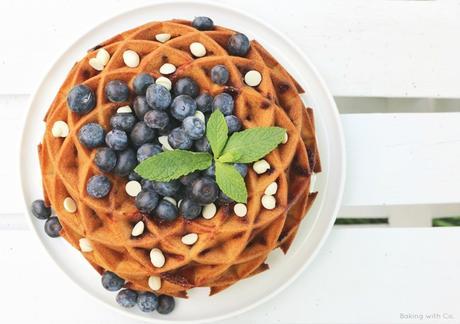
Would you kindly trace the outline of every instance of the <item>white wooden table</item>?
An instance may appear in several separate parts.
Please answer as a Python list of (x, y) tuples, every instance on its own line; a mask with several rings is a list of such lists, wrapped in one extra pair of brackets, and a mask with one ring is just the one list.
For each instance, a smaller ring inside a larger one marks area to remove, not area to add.
[[(336, 226), (316, 260), (296, 282), (275, 299), (244, 315), (226, 322), (275, 323), (293, 322), (300, 323), (460, 323), (460, 228), (431, 228), (432, 217), (460, 215), (460, 118), (460, 2), (443, 1), (266, 1), (226, 0), (220, 1), (260, 17), (295, 41), (309, 56), (322, 74), (336, 98), (344, 125), (348, 158), (347, 183), (340, 217), (386, 218), (389, 224), (376, 226)], [(0, 296), (0, 323), (33, 323), (133, 323), (128, 319), (112, 312), (90, 298), (70, 281), (38, 247), (24, 220), (18, 177), (18, 142), (29, 95), (49, 66), (62, 51), (95, 23), (125, 10), (150, 2), (141, 0), (119, 1), (50, 1), (1, 0), (0, 5), (0, 106), (1, 112), (0, 143), (3, 151), (0, 167), (0, 246), (2, 289)]]

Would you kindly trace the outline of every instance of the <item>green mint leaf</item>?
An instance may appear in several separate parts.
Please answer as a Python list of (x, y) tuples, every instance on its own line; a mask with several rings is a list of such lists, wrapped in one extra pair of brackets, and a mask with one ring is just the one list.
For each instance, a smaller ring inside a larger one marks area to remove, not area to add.
[(215, 165), (216, 181), (220, 189), (229, 197), (237, 202), (246, 203), (248, 195), (244, 179), (236, 169), (233, 165), (222, 163), (216, 160)]
[(264, 157), (273, 150), (283, 141), (286, 131), (285, 129), (278, 127), (261, 127), (257, 128), (252, 128), (239, 132), (233, 133), (229, 139), (222, 154), (222, 158), (224, 158), (225, 162), (240, 163), (248, 163), (256, 161)]
[(209, 142), (215, 158), (217, 159), (222, 151), (228, 138), (228, 127), (226, 122), (224, 116), (219, 109), (216, 109), (211, 115), (207, 123), (206, 130), (206, 135)]
[(179, 150), (175, 150), (171, 151), (166, 151), (153, 156), (143, 161), (133, 170), (142, 177), (146, 179), (165, 182), (173, 180), (197, 170), (204, 170), (211, 166), (212, 162), (212, 157), (209, 153), (201, 152), (194, 152)]
[(231, 162), (238, 159), (240, 156), (240, 154), (236, 152), (229, 152), (222, 154), (217, 160), (220, 162), (224, 163)]

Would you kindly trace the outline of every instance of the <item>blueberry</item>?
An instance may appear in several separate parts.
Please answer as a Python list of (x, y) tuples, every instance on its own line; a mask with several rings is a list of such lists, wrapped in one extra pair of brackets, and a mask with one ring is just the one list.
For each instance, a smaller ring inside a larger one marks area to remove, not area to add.
[(243, 177), (245, 177), (247, 175), (248, 169), (247, 165), (242, 163), (235, 163), (234, 166), (241, 175)]
[(168, 136), (168, 141), (172, 148), (177, 149), (187, 150), (190, 149), (193, 143), (192, 139), (185, 133), (184, 129), (180, 128), (174, 128)]
[(124, 102), (128, 100), (129, 96), (129, 90), (128, 86), (124, 81), (118, 80), (112, 80), (107, 83), (105, 87), (105, 92), (106, 98), (110, 101), (115, 103), (118, 102)]
[(148, 105), (145, 96), (138, 96), (134, 99), (133, 104), (133, 108), (137, 118), (140, 120), (144, 120), (144, 116), (147, 112), (151, 110), (151, 109)]
[(209, 112), (213, 109), (212, 108), (213, 97), (207, 93), (202, 93), (195, 99), (196, 101), (197, 109), (204, 113)]
[(165, 182), (154, 182), (154, 188), (157, 193), (163, 196), (174, 196), (180, 189), (181, 183), (177, 180), (171, 180), (173, 181)]
[(155, 181), (148, 180), (144, 179), (143, 181), (142, 179), (141, 186), (142, 184), (142, 189), (147, 190), (152, 190), (154, 191), (155, 189), (154, 184), (155, 186)]
[(96, 123), (89, 123), (81, 127), (78, 135), (80, 143), (89, 148), (94, 148), (100, 146), (104, 144), (104, 131), (102, 127), (98, 124)]
[(107, 134), (105, 138), (105, 143), (106, 141), (107, 146), (116, 151), (120, 151), (125, 150), (128, 146), (128, 137), (125, 131), (123, 131), (118, 129), (114, 129), (107, 133)]
[(163, 111), (157, 110), (149, 110), (144, 116), (144, 121), (148, 127), (155, 129), (163, 129), (168, 126), (169, 122), (169, 117), (167, 113)]
[(234, 202), (233, 199), (232, 199), (222, 192), (220, 192), (218, 198), (219, 203), (224, 204), (229, 204)]
[(192, 26), (197, 29), (200, 30), (204, 31), (205, 30), (210, 30), (214, 29), (214, 24), (212, 20), (208, 17), (202, 16), (198, 16), (200, 17), (195, 17), (193, 21), (192, 22)]
[(239, 118), (234, 115), (227, 115), (229, 116), (225, 116), (226, 123), (228, 128), (228, 133), (231, 134), (240, 130), (242, 126), (240, 121)]
[(196, 151), (203, 152), (210, 152), (211, 148), (208, 140), (207, 137), (204, 137), (200, 139), (196, 141), (195, 140), (194, 146), (196, 150)]
[(213, 202), (216, 200), (219, 193), (219, 190), (214, 180), (208, 177), (204, 177), (195, 181), (189, 190), (189, 197), (195, 201), (200, 204), (208, 204)]
[(110, 122), (112, 128), (118, 129), (122, 130), (126, 132), (130, 132), (133, 128), (136, 123), (136, 118), (133, 114), (129, 113), (117, 113), (111, 117)]
[(51, 237), (54, 238), (59, 237), (60, 235), (60, 231), (62, 230), (62, 226), (59, 221), (57, 217), (53, 216), (47, 219), (44, 225), (44, 229), (46, 234)]
[(115, 168), (117, 161), (117, 156), (115, 151), (109, 148), (105, 147), (103, 148), (99, 148), (96, 153), (95, 158), (94, 160), (99, 169), (105, 172), (110, 172)]
[(158, 301), (157, 312), (164, 315), (167, 314), (171, 313), (174, 310), (175, 306), (175, 299), (171, 296), (165, 295), (162, 295), (158, 296)]
[(68, 94), (67, 99), (67, 104), (70, 110), (78, 114), (85, 114), (92, 110), (96, 105), (96, 97), (92, 89), (87, 86), (88, 85), (80, 84), (73, 87)]
[(196, 180), (200, 177), (200, 173), (198, 172), (194, 172), (180, 178), (179, 180), (183, 185), (188, 186), (190, 185)]
[(210, 167), (206, 169), (203, 173), (205, 176), (214, 177), (215, 177), (215, 167), (214, 162)]
[(178, 210), (176, 206), (169, 201), (162, 199), (155, 210), (155, 216), (162, 220), (168, 221), (172, 221), (176, 219), (178, 215)]
[(50, 208), (46, 206), (44, 201), (42, 200), (36, 200), (32, 203), (31, 207), (31, 211), (34, 216), (39, 219), (46, 219), (51, 216), (51, 208)]
[(186, 95), (190, 96), (194, 98), (198, 96), (199, 92), (199, 87), (197, 83), (192, 79), (188, 77), (183, 77), (185, 78), (178, 79), (175, 83), (173, 88), (175, 96), (182, 95)]
[(132, 143), (136, 146), (138, 147), (146, 143), (151, 142), (154, 140), (155, 136), (155, 131), (151, 128), (146, 125), (145, 122), (137, 122), (130, 134), (130, 138)]
[(236, 34), (231, 36), (228, 41), (227, 44), (227, 50), (231, 55), (240, 56), (244, 56), (248, 53), (250, 46), (249, 40), (247, 36), (243, 34), (239, 33)]
[(231, 95), (230, 95), (226, 93), (221, 93), (214, 98), (212, 106), (213, 106), (213, 112), (217, 109), (219, 109), (224, 115), (228, 115), (232, 114), (234, 107), (234, 101)]
[(94, 198), (100, 199), (106, 197), (109, 193), (110, 191), (112, 186), (109, 180), (106, 176), (102, 175), (97, 175), (93, 176), (88, 180), (86, 190), (89, 195)]
[(152, 83), (153, 85), (155, 81), (154, 79), (150, 74), (146, 73), (139, 73), (135, 78), (133, 82), (133, 84), (134, 92), (138, 95), (145, 95), (146, 91), (146, 90)]
[(141, 176), (136, 173), (135, 171), (131, 171), (128, 176), (128, 180), (130, 181), (134, 181), (141, 182), (143, 180)]
[(182, 120), (187, 117), (189, 116), (193, 116), (195, 114), (196, 110), (196, 104), (195, 100), (191, 97), (187, 95), (180, 95), (175, 98), (174, 99), (171, 105), (171, 112), (172, 116), (178, 120)]
[(149, 214), (157, 207), (159, 198), (157, 194), (157, 193), (152, 190), (147, 189), (143, 189), (136, 197), (136, 206), (138, 210), (144, 213)]
[(161, 85), (157, 84), (152, 84), (147, 88), (146, 93), (146, 100), (148, 105), (152, 108), (160, 110), (166, 110), (169, 106), (171, 102), (171, 94), (167, 88)]
[(186, 191), (185, 187), (181, 186), (180, 189), (171, 197), (173, 198), (177, 201), (184, 199), (186, 196)]
[(124, 289), (120, 291), (119, 291), (116, 297), (116, 299), (117, 303), (123, 307), (127, 308), (131, 308), (135, 306), (137, 302), (138, 295), (136, 291), (129, 289)]
[(205, 124), (200, 118), (193, 116), (188, 116), (190, 117), (186, 117), (183, 121), (183, 128), (185, 132), (190, 138), (195, 140), (203, 137), (205, 133)]
[(115, 168), (113, 169), (113, 173), (120, 176), (125, 176), (129, 175), (130, 172), (134, 170), (138, 163), (135, 151), (134, 150), (129, 148), (129, 149), (119, 152), (117, 156), (117, 162)]
[(165, 128), (159, 129), (158, 130), (158, 136), (166, 136), (175, 128), (180, 126), (180, 123), (177, 123), (176, 119), (170, 118), (170, 122)]
[(119, 276), (114, 273), (110, 271), (106, 271), (102, 274), (101, 281), (104, 288), (110, 291), (117, 291), (121, 289), (125, 283), (124, 279), (120, 278)]
[(202, 208), (201, 207), (198, 203), (190, 199), (185, 198), (187, 199), (183, 199), (180, 205), (180, 212), (181, 214), (185, 219), (192, 220), (198, 217), (201, 213)]
[(215, 65), (211, 70), (211, 80), (215, 83), (221, 85), (223, 85), (227, 83), (229, 79), (229, 73), (227, 69), (224, 65)]
[(137, 151), (137, 158), (138, 162), (141, 162), (148, 158), (161, 152), (162, 152), (162, 148), (158, 145), (157, 145), (150, 143), (146, 143), (139, 147)]
[(158, 302), (158, 298), (154, 293), (148, 292), (139, 292), (137, 300), (137, 304), (139, 308), (142, 312), (153, 312), (157, 308)]

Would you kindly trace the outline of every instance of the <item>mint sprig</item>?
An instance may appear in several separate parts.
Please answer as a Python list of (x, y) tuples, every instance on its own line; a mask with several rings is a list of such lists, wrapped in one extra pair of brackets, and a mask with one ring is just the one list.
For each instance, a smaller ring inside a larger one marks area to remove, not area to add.
[(194, 152), (179, 150), (162, 152), (143, 161), (135, 168), (135, 172), (145, 179), (164, 182), (176, 179), (195, 171), (208, 169), (214, 160), (216, 171), (216, 180), (217, 184), (224, 194), (237, 202), (246, 203), (248, 195), (244, 179), (232, 163), (249, 163), (259, 160), (271, 152), (283, 141), (286, 130), (279, 127), (266, 127), (252, 128), (237, 132), (228, 137), (228, 127), (224, 116), (218, 108), (211, 115), (207, 123), (206, 134), (214, 156), (206, 152)]
[(204, 170), (210, 167), (212, 163), (212, 157), (210, 154), (203, 152), (193, 152), (181, 150), (175, 150), (173, 151), (166, 151), (153, 156), (143, 161), (135, 168), (135, 172), (145, 179), (165, 182), (173, 180), (181, 177), (197, 170)]

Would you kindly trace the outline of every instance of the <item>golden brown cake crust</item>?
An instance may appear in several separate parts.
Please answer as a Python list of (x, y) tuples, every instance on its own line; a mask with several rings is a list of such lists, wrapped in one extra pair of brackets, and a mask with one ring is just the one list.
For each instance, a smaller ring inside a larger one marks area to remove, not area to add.
[[(224, 46), (234, 31), (219, 26), (211, 31), (198, 31), (185, 19), (161, 22), (154, 22), (129, 30), (102, 43), (74, 65), (45, 116), (46, 131), (39, 149), (45, 199), (55, 210), (63, 227), (61, 235), (79, 250), (79, 239), (85, 237), (90, 240), (94, 251), (81, 254), (100, 272), (110, 270), (126, 280), (129, 286), (138, 290), (150, 290), (147, 277), (154, 275), (162, 277), (161, 293), (186, 298), (186, 290), (195, 287), (210, 287), (212, 295), (242, 279), (268, 269), (265, 261), (269, 252), (279, 246), (286, 252), (295, 236), (301, 221), (316, 197), (316, 193), (310, 194), (310, 180), (312, 171), (321, 171), (315, 136), (312, 109), (306, 109), (299, 95), (303, 90), (284, 68), (256, 41), (252, 41), (248, 55), (244, 57), (229, 56)], [(171, 79), (189, 76), (198, 83), (202, 91), (215, 95), (224, 91), (235, 97), (235, 113), (241, 120), (244, 128), (276, 125), (285, 128), (290, 139), (266, 157), (271, 166), (270, 171), (258, 176), (250, 167), (246, 180), (249, 195), (247, 216), (243, 218), (235, 216), (231, 207), (221, 207), (215, 217), (209, 220), (200, 218), (189, 222), (181, 217), (169, 224), (159, 223), (136, 209), (134, 200), (124, 190), (127, 180), (111, 174), (106, 174), (112, 183), (112, 190), (105, 199), (94, 199), (86, 193), (86, 183), (91, 176), (102, 173), (93, 163), (95, 151), (81, 145), (77, 135), (80, 128), (88, 122), (98, 122), (106, 131), (110, 129), (110, 118), (123, 103), (116, 104), (106, 101), (103, 88), (107, 82), (114, 79), (125, 80), (131, 88), (134, 77), (141, 72), (147, 72), (156, 78), (160, 76), (159, 68), (166, 61), (178, 67)], [(66, 97), (71, 88), (81, 82), (94, 90), (97, 98), (97, 107), (86, 115), (78, 115), (67, 108)], [(209, 76), (210, 69), (217, 64), (224, 64), (231, 73), (228, 87), (212, 83)], [(276, 209), (268, 210), (261, 207), (261, 198), (266, 186), (277, 180)], [(110, 52), (111, 58), (103, 71), (98, 72), (88, 64), (100, 46)], [(161, 268), (152, 267), (148, 251), (158, 246), (166, 256), (166, 264)], [(128, 49), (136, 51), (142, 57), (138, 68), (126, 67), (121, 54)], [(251, 69), (259, 71), (263, 78), (257, 89), (245, 85), (242, 76)], [(70, 133), (66, 138), (54, 138), (51, 131), (56, 120), (63, 120), (69, 125)], [(189, 53), (189, 44), (198, 41), (207, 49), (207, 56), (196, 59)], [(146, 225), (145, 234), (136, 239), (131, 236), (132, 226), (141, 219)], [(192, 246), (185, 245), (180, 241), (183, 234), (198, 233), (200, 239)], [(69, 213), (63, 207), (63, 200), (69, 196), (76, 200), (77, 213)], [(165, 43), (155, 42), (155, 34), (168, 33), (173, 37)]]

